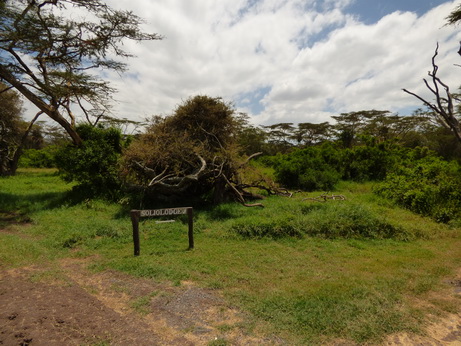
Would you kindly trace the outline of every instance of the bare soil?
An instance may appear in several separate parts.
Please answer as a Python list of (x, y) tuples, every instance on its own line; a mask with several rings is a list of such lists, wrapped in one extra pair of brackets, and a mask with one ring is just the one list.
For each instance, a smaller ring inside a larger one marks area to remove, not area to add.
[[(461, 345), (461, 313), (459, 301), (461, 298), (461, 268), (453, 278), (447, 278), (443, 281), (446, 287), (443, 291), (431, 292), (425, 298), (415, 302), (416, 306), (423, 306), (428, 310), (434, 312), (425, 317), (428, 322), (424, 331), (423, 335), (417, 335), (405, 333), (401, 333), (389, 336), (383, 344), (387, 346), (406, 345), (430, 346)], [(457, 307), (450, 313), (442, 313), (439, 308), (434, 302), (443, 305)]]
[(177, 287), (144, 279), (134, 278), (119, 272), (109, 271), (94, 273), (86, 269), (88, 260), (65, 259), (57, 267), (45, 269), (37, 266), (17, 269), (2, 270), (0, 276), (0, 345), (180, 345), (203, 345), (226, 340), (229, 344), (242, 345), (273, 344), (279, 342), (274, 338), (267, 338), (247, 335), (245, 331), (245, 315), (226, 303), (215, 291), (196, 287), (193, 283), (185, 282)]

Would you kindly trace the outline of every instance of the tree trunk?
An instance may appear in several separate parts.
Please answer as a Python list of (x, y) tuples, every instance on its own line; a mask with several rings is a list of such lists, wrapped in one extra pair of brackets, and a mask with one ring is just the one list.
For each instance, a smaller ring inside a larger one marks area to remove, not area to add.
[(215, 183), (213, 190), (213, 198), (212, 196), (213, 204), (216, 205), (220, 204), (226, 201), (226, 187), (227, 183), (224, 179), (220, 177)]
[(27, 87), (14, 77), (14, 75), (4, 66), (0, 64), (0, 77), (10, 84), (38, 108), (42, 112), (46, 114), (64, 128), (71, 138), (75, 145), (79, 146), (83, 143), (75, 128), (64, 118), (56, 107), (51, 106), (43, 101), (42, 99), (27, 88)]

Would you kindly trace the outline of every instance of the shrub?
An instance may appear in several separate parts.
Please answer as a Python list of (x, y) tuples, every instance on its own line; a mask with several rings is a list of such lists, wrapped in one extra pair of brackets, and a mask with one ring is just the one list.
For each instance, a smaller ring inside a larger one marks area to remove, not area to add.
[(277, 182), (288, 188), (310, 191), (319, 190), (332, 190), (340, 179), (358, 181), (382, 180), (396, 164), (410, 155), (409, 151), (390, 142), (376, 143), (370, 140), (367, 144), (347, 149), (338, 148), (329, 142), (322, 145), (294, 151), (287, 154), (283, 154), (263, 159), (264, 163), (274, 168)]
[(305, 233), (312, 236), (317, 236), (327, 238), (358, 238), (383, 239), (392, 238), (400, 240), (407, 240), (410, 236), (405, 230), (392, 224), (384, 218), (376, 215), (370, 210), (360, 205), (341, 203), (325, 204), (324, 207), (313, 211), (305, 217), (299, 220), (300, 225), (297, 227), (302, 227)]
[(56, 146), (49, 146), (42, 149), (26, 149), (22, 155), (19, 162), (19, 167), (32, 168), (50, 168), (55, 167), (55, 155), (59, 148)]
[(77, 183), (76, 188), (81, 191), (88, 197), (100, 196), (113, 198), (119, 195), (121, 187), (121, 183), (118, 174), (118, 160), (121, 154), (123, 144), (121, 132), (118, 129), (112, 128), (93, 127), (85, 124), (77, 126), (77, 131), (83, 140), (83, 144), (79, 147), (69, 144), (59, 149), (56, 155), (56, 162), (60, 175), (65, 181), (69, 182), (73, 181)]
[(361, 146), (357, 146), (351, 149), (345, 149), (341, 151), (341, 159), (342, 179), (362, 182), (371, 180), (374, 181), (384, 179), (388, 171), (394, 166), (397, 161), (401, 160), (404, 155), (402, 149), (389, 143), (382, 143), (378, 144), (372, 143), (370, 144)]
[(275, 175), (277, 182), (288, 188), (301, 189), (308, 191), (321, 190), (331, 190), (339, 180), (341, 175), (335, 167), (338, 160), (338, 152), (332, 146), (326, 145), (321, 147), (313, 147), (300, 150), (296, 150), (291, 153), (282, 155), (278, 155), (264, 161), (275, 168)]
[(301, 237), (303, 234), (301, 230), (295, 227), (295, 225), (290, 218), (271, 218), (262, 220), (258, 219), (250, 220), (245, 219), (234, 223), (229, 230), (238, 234), (246, 238), (261, 238), (265, 237), (275, 239), (286, 237)]
[(457, 163), (444, 161), (440, 158), (433, 156), (429, 156), (420, 160), (411, 162), (388, 175), (385, 180), (374, 188), (374, 192), (379, 195), (394, 201), (399, 205), (416, 213), (430, 217), (437, 221), (446, 223), (460, 216), (461, 204), (461, 166)]
[(230, 227), (230, 231), (238, 234), (246, 238), (270, 238), (275, 239), (287, 237), (295, 237), (312, 236), (331, 239), (337, 238), (370, 239), (386, 239), (390, 238), (400, 240), (407, 240), (412, 237), (407, 231), (400, 227), (394, 225), (381, 216), (377, 215), (372, 211), (360, 205), (345, 203), (332, 203), (330, 204), (307, 204), (308, 207), (301, 207), (301, 213), (296, 216), (289, 214), (281, 215), (268, 219), (252, 218), (242, 219), (236, 222)]

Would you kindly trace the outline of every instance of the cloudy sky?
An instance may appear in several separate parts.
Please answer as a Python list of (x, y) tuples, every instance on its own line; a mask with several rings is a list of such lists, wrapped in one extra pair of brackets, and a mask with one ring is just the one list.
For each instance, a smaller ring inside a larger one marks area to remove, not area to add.
[(114, 8), (131, 10), (146, 20), (144, 31), (159, 33), (165, 37), (162, 41), (137, 43), (127, 42), (124, 47), (138, 57), (128, 60), (129, 71), (121, 76), (108, 76), (119, 91), (115, 96), (114, 115), (140, 121), (152, 115), (170, 115), (176, 106), (193, 95), (219, 96), (234, 103), (237, 109), (249, 114), (254, 125), (267, 125), (282, 122), (314, 122), (331, 121), (330, 116), (345, 112), (375, 109), (397, 112), (402, 115), (408, 115), (422, 104), (418, 100), (403, 92), (403, 87), (429, 97), (422, 80), (431, 68), (431, 61), (437, 42), (440, 46), (438, 60), (440, 77), (455, 89), (460, 85), (461, 69), (453, 65), (461, 63), (461, 57), (456, 53), (461, 39), (461, 26), (445, 26), (447, 16), (461, 1), (435, 0), (163, 0), (106, 0)]

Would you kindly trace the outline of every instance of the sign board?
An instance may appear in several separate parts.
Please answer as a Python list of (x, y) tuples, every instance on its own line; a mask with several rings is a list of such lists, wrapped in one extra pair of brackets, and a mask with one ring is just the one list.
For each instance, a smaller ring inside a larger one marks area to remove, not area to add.
[(139, 219), (142, 217), (151, 217), (170, 216), (174, 216), (188, 214), (188, 226), (189, 250), (194, 249), (193, 228), (193, 207), (181, 207), (179, 208), (154, 209), (150, 210), (131, 210), (130, 214), (132, 222), (133, 230), (134, 254), (135, 256), (139, 256), (140, 252), (139, 223)]
[(182, 215), (187, 213), (188, 208), (184, 207), (185, 208), (172, 208), (164, 209), (144, 210), (140, 210), (140, 217), (146, 217), (165, 216)]

